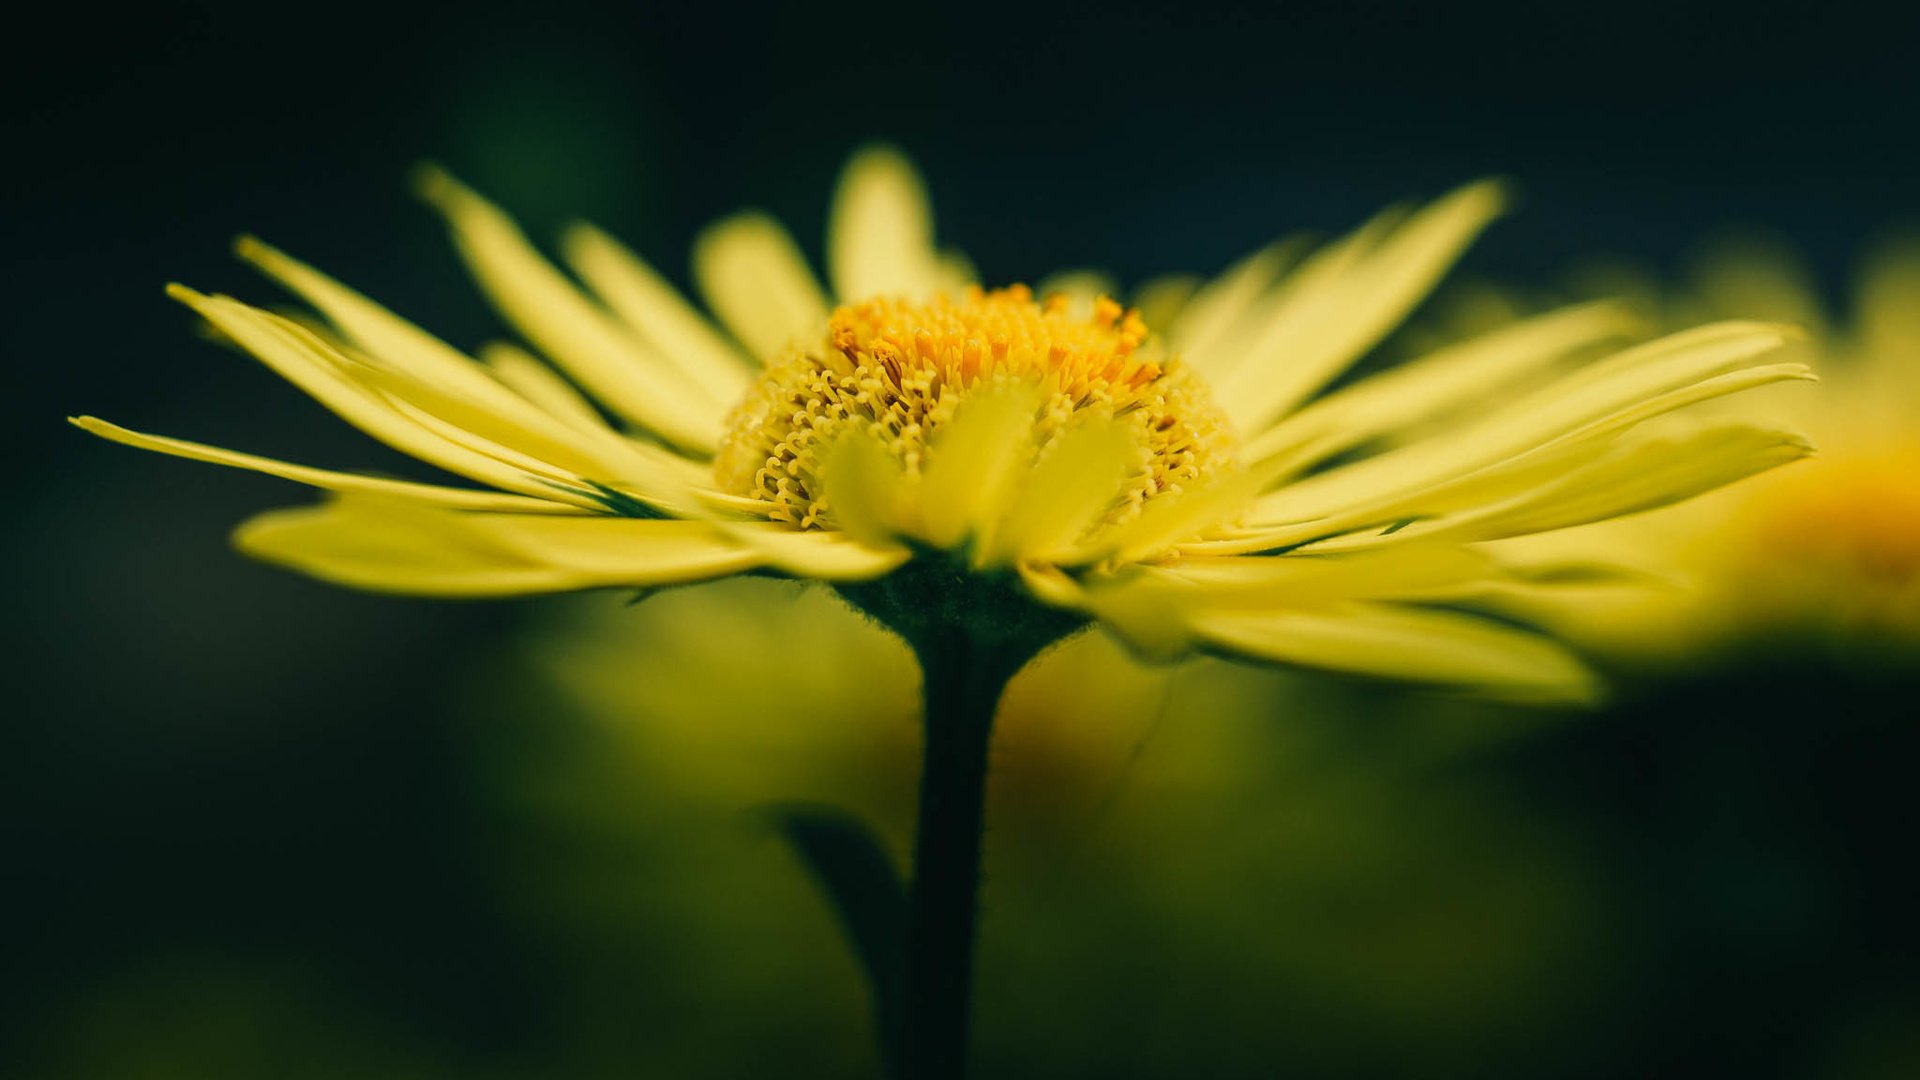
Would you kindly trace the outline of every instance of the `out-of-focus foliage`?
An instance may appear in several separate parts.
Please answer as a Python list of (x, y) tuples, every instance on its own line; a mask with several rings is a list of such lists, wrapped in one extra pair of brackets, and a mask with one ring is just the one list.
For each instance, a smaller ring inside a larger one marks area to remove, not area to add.
[[(1562, 982), (1556, 972), (1613, 965), (1594, 949), (1607, 891), (1543, 823), (1457, 770), (1480, 750), (1560, 720), (1386, 695), (1212, 663), (1144, 669), (1103, 638), (1087, 635), (1051, 652), (1015, 682), (1001, 717), (991, 782), (980, 1006), (983, 1067), (993, 1075), (1249, 1075), (1270, 1060), (1344, 1062), (1342, 1069), (1463, 1073), (1486, 1061), (1527, 1062), (1542, 1031), (1572, 1024), (1594, 981)], [(583, 963), (604, 967), (610, 988), (569, 1008), (665, 1053), (679, 1027), (656, 1022), (661, 1009), (727, 1017), (738, 1038), (671, 1056), (676, 1076), (720, 1075), (804, 1030), (808, 1056), (864, 1060), (865, 1011), (853, 966), (839, 952), (830, 915), (759, 813), (767, 805), (801, 799), (851, 807), (903, 844), (916, 772), (915, 672), (903, 647), (823, 593), (765, 580), (665, 593), (630, 611), (608, 602), (582, 604), (578, 621), (533, 639), (532, 650), (566, 709), (540, 718), (571, 733), (561, 741), (526, 732), (543, 750), (502, 756), (532, 827), (514, 889)]]

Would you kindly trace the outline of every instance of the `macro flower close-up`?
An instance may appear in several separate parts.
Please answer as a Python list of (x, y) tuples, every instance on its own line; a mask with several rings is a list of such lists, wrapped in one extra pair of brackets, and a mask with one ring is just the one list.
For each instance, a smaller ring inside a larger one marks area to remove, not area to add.
[[(479, 285), (540, 355), (500, 342), (470, 358), (307, 265), (249, 238), (238, 253), (316, 309), (321, 325), (178, 286), (171, 291), (215, 329), (368, 434), (484, 488), (444, 486), (313, 469), (78, 418), (87, 431), (143, 448), (271, 473), (337, 493), (325, 506), (266, 514), (242, 527), (236, 541), (246, 553), (346, 585), (427, 595), (486, 596), (605, 587), (654, 588), (759, 571), (836, 583), (859, 606), (914, 640), (924, 614), (1010, 641), (1016, 659), (1091, 620), (1149, 657), (1206, 649), (1266, 661), (1547, 697), (1588, 694), (1583, 667), (1547, 639), (1471, 613), (1474, 601), (1607, 572), (1607, 566), (1505, 566), (1473, 544), (1598, 521), (1675, 502), (1804, 456), (1810, 445), (1793, 430), (1734, 419), (1672, 420), (1686, 407), (1809, 373), (1772, 356), (1793, 333), (1783, 325), (1725, 321), (1611, 351), (1625, 318), (1605, 303), (1556, 310), (1329, 393), (1322, 393), (1421, 299), (1505, 204), (1499, 184), (1475, 183), (1424, 206), (1389, 210), (1350, 235), (1307, 252), (1299, 243), (1267, 246), (1185, 298), (1160, 298), (1162, 330), (1110, 298), (1037, 297), (1023, 285), (983, 290), (934, 246), (928, 201), (910, 164), (886, 149), (856, 155), (840, 181), (829, 228), (830, 300), (789, 235), (765, 215), (746, 213), (709, 228), (695, 250), (695, 276), (724, 333), (618, 242), (582, 225), (562, 245), (579, 285), (548, 261), (500, 210), (440, 172), (424, 174), (421, 192), (445, 217)], [(1511, 391), (1501, 408), (1477, 409), (1488, 393)], [(1418, 424), (1423, 437), (1382, 448)]]
[[(179, 286), (169, 290), (224, 336), (376, 439), (491, 489), (424, 484), (309, 468), (78, 419), (82, 429), (143, 448), (275, 474), (336, 492), (325, 506), (268, 513), (241, 527), (236, 543), (249, 554), (350, 586), (438, 596), (489, 596), (613, 586), (650, 589), (758, 571), (820, 581), (906, 641), (920, 662), (925, 721), (919, 815), (902, 931), (853, 913), (895, 895), (836, 879), (847, 852), (819, 853), (817, 829), (885, 864), (859, 823), (789, 823), (841, 911), (871, 980), (879, 1038), (901, 1076), (960, 1076), (966, 1067), (985, 790), (994, 718), (1005, 684), (1044, 648), (1095, 623), (1149, 659), (1199, 651), (1544, 700), (1583, 700), (1596, 692), (1585, 666), (1553, 641), (1473, 607), (1615, 573), (1605, 562), (1504, 564), (1475, 544), (1580, 525), (1671, 504), (1806, 455), (1811, 446), (1793, 430), (1730, 419), (1686, 421), (1682, 409), (1773, 383), (1809, 377), (1806, 366), (1769, 358), (1793, 333), (1770, 323), (1718, 322), (1628, 348), (1606, 349), (1623, 316), (1605, 303), (1552, 311), (1322, 396), (1321, 392), (1406, 315), (1504, 205), (1499, 184), (1473, 183), (1423, 207), (1393, 209), (1332, 244), (1269, 246), (1176, 303), (1161, 335), (1115, 299), (973, 285), (934, 247), (927, 198), (913, 167), (891, 150), (857, 153), (841, 177), (827, 231), (833, 305), (786, 231), (748, 212), (709, 228), (696, 246), (694, 271), (723, 335), (636, 256), (584, 225), (566, 236), (566, 256), (585, 291), (545, 259), (499, 209), (437, 170), (420, 179), (484, 291), (547, 362), (511, 344), (489, 345), (477, 362), (303, 263), (249, 238), (238, 253), (319, 310), (320, 326)], [(1512, 396), (1504, 407), (1462, 415), (1488, 391)]]
[(16, 943), (0, 981), (0, 1075), (56, 1080), (791, 1078), (795, 1080), (1361, 1080), (1591, 1076), (1873, 1080), (1920, 1071), (1920, 882), (1903, 857), (1920, 677), (1920, 255), (1912, 240), (1920, 143), (1901, 139), (1920, 81), (1897, 27), (1680, 8), (1494, 10), (1340, 5), (1028, 5), (1011, 18), (950, 6), (507, 4), (307, 12), (190, 2), (159, 10), (52, 10), (7, 72), (6, 273), (19, 383), (5, 396), (19, 488), (10, 504), (9, 781), (0, 785)]

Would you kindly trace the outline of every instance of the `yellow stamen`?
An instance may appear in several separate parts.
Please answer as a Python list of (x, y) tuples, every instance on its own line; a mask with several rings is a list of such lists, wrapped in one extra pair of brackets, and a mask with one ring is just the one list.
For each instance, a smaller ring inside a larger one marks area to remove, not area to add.
[(715, 461), (720, 486), (758, 500), (769, 519), (801, 528), (815, 527), (827, 511), (817, 485), (818, 450), (839, 433), (858, 428), (877, 436), (895, 454), (909, 478), (921, 474), (929, 445), (968, 396), (1019, 382), (1038, 388), (1042, 399), (1031, 428), (1035, 453), (1086, 416), (1120, 420), (1141, 446), (1142, 465), (1117, 496), (1111, 520), (1133, 517), (1146, 501), (1232, 463), (1234, 441), (1202, 382), (1176, 360), (1162, 357), (1138, 314), (1102, 296), (1089, 315), (1075, 315), (1063, 296), (1036, 303), (1028, 287), (1017, 285), (988, 293), (976, 288), (922, 303), (883, 297), (838, 308), (821, 342), (797, 349), (774, 365), (734, 411)]

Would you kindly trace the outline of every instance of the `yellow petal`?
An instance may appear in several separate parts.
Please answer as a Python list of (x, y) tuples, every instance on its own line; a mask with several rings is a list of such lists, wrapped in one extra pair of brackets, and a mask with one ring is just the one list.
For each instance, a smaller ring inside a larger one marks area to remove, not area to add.
[(576, 225), (563, 236), (563, 251), (569, 264), (631, 331), (644, 337), (661, 356), (718, 402), (731, 403), (740, 398), (752, 380), (752, 362), (736, 350), (679, 292), (648, 264), (611, 237), (588, 225)]
[(767, 522), (735, 522), (715, 525), (732, 540), (753, 551), (766, 567), (801, 578), (834, 581), (867, 580), (885, 575), (908, 561), (912, 555), (910, 549), (900, 544), (871, 545), (840, 533), (813, 530), (801, 531)]
[(617, 586), (652, 586), (683, 583), (728, 575), (758, 565), (760, 557), (728, 543), (707, 523), (594, 516), (550, 517), (429, 510), (384, 499), (348, 498), (324, 506), (271, 512), (247, 522), (234, 534), (237, 545), (249, 555), (335, 583), (382, 592), (455, 597), (499, 596)]
[(402, 498), (451, 509), (503, 511), (537, 514), (564, 514), (585, 512), (570, 504), (493, 491), (462, 489), (314, 468), (183, 440), (131, 431), (93, 417), (70, 418), (70, 422), (88, 432), (117, 443), (192, 460), (250, 470), (334, 492), (371, 494)]
[(1170, 585), (1167, 579), (1137, 568), (1124, 568), (1117, 577), (1090, 573), (1082, 581), (1055, 564), (1029, 560), (1015, 567), (1028, 592), (1041, 603), (1090, 615), (1107, 634), (1125, 645), (1137, 659), (1154, 663), (1172, 662), (1187, 656), (1195, 642), (1182, 619), (1181, 600), (1193, 590)]
[[(248, 236), (237, 243), (236, 253), (312, 303), (344, 333), (372, 365), (398, 373), (387, 389), (419, 387), (435, 400), (456, 405), (459, 418), (421, 402), (422, 392), (400, 394), (436, 415), (571, 472), (608, 478), (627, 460), (623, 439), (589, 410), (596, 422), (588, 426), (558, 417), (488, 375), (484, 368), (444, 343), (319, 272)], [(337, 345), (347, 355), (347, 343)]]
[[(1188, 559), (1165, 567), (1136, 567), (1113, 576), (1089, 575), (1079, 583), (1054, 570), (1052, 579), (1037, 583), (1029, 574), (1029, 588), (1053, 603), (1090, 613), (1144, 659), (1169, 660), (1195, 647), (1193, 621), (1196, 613), (1311, 611), (1356, 601), (1458, 601), (1485, 598), (1512, 576), (1495, 560), (1457, 544), (1434, 543), (1388, 553), (1327, 556), (1273, 556)], [(1052, 591), (1043, 595), (1040, 584)]]
[(1623, 305), (1598, 303), (1569, 307), (1515, 323), (1371, 377), (1316, 402), (1279, 423), (1245, 446), (1245, 459), (1258, 460), (1286, 452), (1302, 467), (1396, 429), (1455, 409), (1482, 404), (1493, 393), (1534, 372), (1542, 371), (1577, 351), (1625, 334), (1640, 323)]
[(1797, 433), (1734, 423), (1715, 423), (1677, 434), (1660, 434), (1625, 442), (1600, 459), (1503, 503), (1451, 519), (1442, 517), (1429, 524), (1417, 524), (1393, 537), (1358, 538), (1358, 544), (1335, 543), (1330, 547), (1359, 546), (1396, 539), (1408, 543), (1427, 535), (1442, 534), (1454, 539), (1487, 540), (1543, 532), (1634, 514), (1682, 501), (1812, 454), (1813, 446)]
[(1067, 304), (1066, 313), (1072, 318), (1085, 319), (1092, 315), (1096, 301), (1100, 298), (1118, 296), (1120, 292), (1117, 282), (1104, 271), (1085, 269), (1057, 271), (1041, 280), (1035, 288), (1035, 294), (1044, 301), (1056, 296), (1064, 298)]
[(441, 172), (427, 171), (420, 182), (422, 195), (443, 213), (477, 282), (511, 324), (619, 415), (689, 449), (710, 452), (717, 441), (725, 409), (729, 404), (709, 395), (651, 348), (623, 329), (579, 291), (535, 249), (506, 214)]
[(1131, 299), (1132, 305), (1140, 314), (1142, 321), (1150, 328), (1165, 328), (1174, 326), (1195, 296), (1202, 283), (1196, 275), (1170, 274), (1147, 280), (1135, 290)]
[(900, 461), (878, 437), (860, 429), (841, 434), (820, 451), (819, 473), (824, 504), (834, 527), (855, 541), (876, 546), (892, 546), (910, 514), (908, 485)]
[(550, 473), (567, 482), (577, 477), (604, 482), (627, 478), (648, 478), (652, 464), (634, 451), (631, 442), (603, 424), (596, 429), (580, 430), (545, 412), (536, 411), (540, 424), (522, 424), (523, 416), (499, 412), (467, 395), (373, 362), (365, 356), (348, 353), (341, 356), (340, 369), (349, 380), (381, 393), (396, 411), (447, 439), (531, 472)]
[(611, 430), (590, 401), (554, 370), (521, 348), (505, 342), (493, 342), (480, 347), (479, 358), (501, 382), (550, 415), (578, 431), (597, 432)]
[(1820, 337), (1825, 321), (1819, 299), (1819, 289), (1791, 252), (1778, 242), (1759, 234), (1722, 237), (1698, 256), (1693, 269), (1693, 290), (1716, 317), (1732, 317), (1795, 324)]
[(1502, 565), (1483, 553), (1454, 543), (1405, 544), (1391, 552), (1344, 555), (1300, 555), (1187, 559), (1155, 574), (1161, 580), (1182, 582), (1191, 589), (1185, 603), (1214, 610), (1305, 608), (1352, 600), (1429, 600), (1466, 595), (1504, 576)]
[(1908, 409), (1920, 404), (1920, 377), (1912, 358), (1920, 353), (1920, 238), (1906, 237), (1886, 243), (1867, 257), (1860, 270), (1856, 310), (1859, 344), (1865, 358), (1890, 385), (1903, 391)]
[(1018, 384), (985, 393), (976, 393), (961, 405), (954, 418), (934, 438), (921, 486), (921, 534), (928, 543), (942, 549), (957, 549), (966, 538), (1003, 515), (1017, 468), (1032, 461), (1031, 433), (1040, 398), (1034, 387)]
[(1140, 450), (1132, 434), (1117, 422), (1088, 422), (1057, 437), (1042, 453), (1034, 468), (1025, 478), (1004, 517), (987, 530), (973, 558), (979, 567), (1030, 560), (1046, 561), (1065, 553), (1117, 503), (1126, 477), (1138, 467)]
[[(1311, 543), (1316, 551), (1360, 549), (1442, 534), (1470, 539), (1480, 535), (1516, 535), (1526, 519), (1515, 513), (1505, 532), (1492, 523), (1507, 521), (1510, 507), (1561, 503), (1588, 505), (1598, 517), (1619, 516), (1685, 499), (1811, 453), (1811, 446), (1799, 435), (1745, 424), (1721, 425), (1714, 431), (1737, 430), (1743, 437), (1726, 442), (1687, 451), (1637, 450), (1643, 441), (1666, 447), (1671, 441), (1658, 436), (1650, 440), (1620, 439), (1618, 429), (1627, 425), (1610, 418), (1502, 463), (1376, 500), (1357, 500), (1343, 513), (1277, 527), (1252, 528), (1229, 540), (1191, 544), (1188, 549), (1213, 554), (1286, 548)], [(1802, 365), (1765, 365), (1708, 380), (1617, 414), (1637, 421), (1678, 405), (1780, 379), (1809, 377)], [(1589, 503), (1580, 493), (1588, 489), (1616, 491), (1617, 502), (1611, 514), (1602, 513), (1605, 501)], [(1619, 469), (1616, 459), (1631, 458), (1626, 475), (1600, 480)], [(1689, 469), (1686, 454), (1707, 453)], [(1657, 460), (1667, 467), (1639, 476)], [(1534, 528), (1565, 528), (1540, 522)]]
[(242, 237), (236, 244), (236, 254), (312, 304), (362, 351), (393, 367), (462, 396), (523, 427), (551, 431), (551, 421), (536, 405), (520, 398), (492, 379), (472, 360), (430, 334), (320, 272), (251, 237)]
[(945, 276), (933, 238), (933, 219), (927, 195), (920, 177), (906, 157), (889, 148), (875, 147), (860, 151), (850, 160), (838, 184), (829, 222), (827, 253), (833, 289), (842, 302), (882, 296), (926, 297), (943, 286)]
[(1081, 562), (1102, 559), (1123, 563), (1150, 558), (1181, 541), (1191, 539), (1239, 512), (1268, 482), (1267, 474), (1257, 470), (1235, 470), (1204, 478), (1186, 490), (1163, 493), (1147, 503), (1138, 516), (1114, 529), (1093, 535), (1068, 561)]
[(1219, 649), (1255, 659), (1354, 674), (1410, 680), (1529, 700), (1580, 702), (1591, 701), (1598, 692), (1595, 678), (1571, 653), (1541, 636), (1461, 613), (1381, 604), (1354, 603), (1317, 612), (1285, 611), (1262, 613), (1202, 611), (1189, 617), (1195, 634)]
[(1198, 371), (1211, 377), (1229, 369), (1238, 354), (1230, 345), (1235, 339), (1246, 336), (1246, 324), (1263, 296), (1285, 268), (1298, 259), (1307, 246), (1305, 237), (1280, 241), (1253, 253), (1198, 290), (1180, 310), (1177, 318), (1166, 327), (1170, 348)]
[(710, 227), (695, 243), (694, 276), (710, 308), (749, 351), (763, 361), (773, 360), (795, 343), (824, 332), (829, 308), (818, 284), (792, 239), (779, 224), (763, 214), (749, 212), (734, 216)]
[[(1401, 509), (1395, 501), (1439, 484), (1455, 483), (1488, 466), (1505, 461), (1577, 432), (1605, 433), (1611, 419), (1629, 414), (1639, 420), (1652, 415), (1642, 406), (1669, 393), (1668, 408), (1691, 402), (1684, 396), (1718, 376), (1735, 371), (1756, 356), (1777, 348), (1791, 335), (1788, 329), (1760, 324), (1725, 323), (1682, 332), (1627, 351), (1508, 404), (1477, 421), (1396, 450), (1312, 476), (1261, 498), (1250, 517), (1255, 523), (1328, 521), (1339, 532)], [(1794, 364), (1771, 374), (1768, 378), (1802, 378), (1805, 370)], [(1720, 393), (1742, 388), (1738, 382), (1717, 384)]]
[(377, 392), (352, 380), (345, 372), (354, 366), (309, 330), (229, 298), (205, 296), (174, 285), (168, 293), (189, 306), (230, 339), (351, 424), (375, 438), (418, 459), (500, 489), (541, 498), (559, 498), (589, 507), (597, 505), (577, 488), (556, 486), (557, 476), (542, 478), (437, 435), (399, 412)]
[[(1350, 242), (1337, 263), (1325, 264), (1313, 259), (1301, 272), (1315, 274), (1310, 284), (1281, 288), (1286, 293), (1261, 336), (1214, 381), (1218, 400), (1241, 432), (1259, 432), (1313, 394), (1394, 328), (1431, 290), (1480, 232), (1502, 212), (1506, 199), (1498, 183), (1482, 182), (1465, 186), (1421, 210), (1371, 244)], [(1375, 223), (1363, 235), (1383, 232)]]

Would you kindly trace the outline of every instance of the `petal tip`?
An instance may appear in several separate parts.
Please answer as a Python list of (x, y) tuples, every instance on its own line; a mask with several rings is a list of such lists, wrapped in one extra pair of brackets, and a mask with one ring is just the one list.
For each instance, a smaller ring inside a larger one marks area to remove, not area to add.
[(165, 294), (170, 298), (198, 310), (211, 301), (211, 297), (178, 282), (168, 282), (164, 288)]
[(251, 233), (242, 233), (233, 240), (232, 251), (237, 257), (249, 262), (256, 262), (274, 254), (274, 250)]
[(844, 174), (849, 176), (870, 171), (903, 174), (917, 178), (918, 174), (909, 157), (898, 145), (886, 140), (872, 140), (859, 145), (850, 156), (844, 169)]
[(409, 176), (409, 185), (416, 196), (434, 206), (445, 209), (469, 193), (468, 189), (437, 163), (425, 162), (414, 167)]

